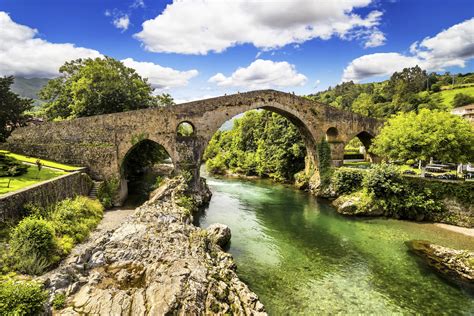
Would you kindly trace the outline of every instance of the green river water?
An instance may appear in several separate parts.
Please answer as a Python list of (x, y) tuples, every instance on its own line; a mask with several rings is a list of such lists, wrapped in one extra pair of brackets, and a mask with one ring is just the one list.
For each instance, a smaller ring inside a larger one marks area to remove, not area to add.
[(201, 228), (217, 222), (228, 225), (232, 231), (230, 250), (237, 264), (239, 277), (257, 294), (271, 315), (366, 314), (386, 315), (390, 314), (469, 315), (474, 314), (474, 296), (460, 288), (444, 281), (408, 252), (404, 242), (411, 239), (424, 239), (453, 248), (474, 249), (474, 242), (472, 238), (445, 230), (434, 225), (384, 219), (353, 219), (340, 216), (328, 205), (308, 194), (289, 187), (264, 181), (253, 181), (226, 179), (217, 179), (207, 176), (213, 195), (209, 206), (198, 219)]

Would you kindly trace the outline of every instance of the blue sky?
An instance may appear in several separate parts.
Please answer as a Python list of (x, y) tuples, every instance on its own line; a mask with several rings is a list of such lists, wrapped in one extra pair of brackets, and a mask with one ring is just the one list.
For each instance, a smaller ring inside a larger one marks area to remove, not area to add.
[(29, 77), (57, 77), (57, 68), (68, 59), (107, 55), (123, 61), (151, 82), (157, 93), (168, 92), (179, 101), (190, 100), (236, 92), (265, 88), (308, 94), (346, 80), (365, 82), (384, 79), (394, 71), (417, 64), (428, 70), (459, 72), (474, 71), (474, 0), (321, 0), (267, 0), (263, 1), (241, 0), (184, 0), (178, 1), (124, 0), (120, 1), (100, 0), (65, 1), (61, 0), (0, 0), (0, 75), (21, 75)]

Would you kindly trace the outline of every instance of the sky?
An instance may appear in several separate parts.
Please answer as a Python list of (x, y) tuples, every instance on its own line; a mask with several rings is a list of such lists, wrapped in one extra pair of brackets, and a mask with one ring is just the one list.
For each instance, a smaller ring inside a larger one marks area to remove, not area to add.
[(326, 89), (344, 81), (367, 82), (384, 80), (394, 72), (417, 65), (428, 71), (474, 72), (474, 0), (178, 0), (174, 1), (156, 0), (0, 0), (0, 75), (53, 78), (59, 75), (59, 67), (66, 61), (79, 58), (95, 58), (107, 55), (122, 61), (148, 80), (157, 93), (170, 93), (178, 103), (188, 101), (238, 92), (269, 88), (303, 95)]

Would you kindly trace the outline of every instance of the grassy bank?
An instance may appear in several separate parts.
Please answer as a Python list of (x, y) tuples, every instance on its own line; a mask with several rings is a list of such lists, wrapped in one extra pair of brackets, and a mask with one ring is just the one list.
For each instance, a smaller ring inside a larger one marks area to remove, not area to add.
[(0, 195), (15, 191), (29, 186), (38, 183), (63, 175), (67, 173), (63, 171), (44, 168), (39, 172), (37, 166), (28, 166), (27, 172), (23, 175), (11, 177), (0, 177)]
[(66, 171), (75, 171), (81, 169), (81, 167), (72, 166), (55, 162), (47, 160), (35, 158), (36, 157), (31, 157), (13, 153), (4, 150), (0, 150), (0, 154), (5, 154), (5, 155), (16, 159), (22, 162), (34, 164), (36, 164), (37, 160), (39, 160), (43, 166), (47, 167), (61, 170)]

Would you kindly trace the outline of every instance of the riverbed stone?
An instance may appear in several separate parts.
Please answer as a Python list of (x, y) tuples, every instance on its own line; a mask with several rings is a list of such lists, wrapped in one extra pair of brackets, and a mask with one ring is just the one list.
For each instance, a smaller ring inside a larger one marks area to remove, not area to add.
[[(104, 234), (103, 238), (97, 238), (85, 249), (78, 248), (82, 252), (91, 252), (86, 255), (72, 253), (73, 260), (65, 260), (61, 266), (46, 275), (42, 279), (54, 280), (56, 276), (69, 275), (74, 281), (72, 285), (56, 282), (54, 290), (46, 281), (45, 285), (51, 292), (59, 290), (67, 291), (68, 296), (66, 309), (54, 313), (58, 315), (98, 314), (103, 315), (161, 315), (165, 314), (196, 315), (221, 314), (230, 313), (244, 315), (265, 315), (265, 309), (256, 295), (240, 280), (235, 272), (235, 264), (231, 255), (224, 252), (207, 231), (192, 225), (189, 211), (178, 205), (175, 201), (186, 192), (182, 177), (165, 182), (166, 187), (153, 202), (146, 203), (140, 207), (117, 228)], [(74, 268), (78, 257), (85, 259), (83, 270)], [(224, 240), (230, 237), (230, 229), (220, 226)], [(84, 284), (77, 280), (85, 280)]]
[(231, 238), (231, 229), (226, 225), (218, 223), (214, 223), (216, 224), (211, 224), (207, 229), (208, 232), (210, 237), (214, 240), (216, 244), (222, 247), (225, 247), (229, 242)]
[(474, 289), (474, 252), (465, 250), (457, 250), (430, 243), (431, 242), (420, 240), (411, 240), (406, 243), (407, 247), (414, 253), (423, 259), (425, 263), (432, 267), (437, 272), (444, 277), (459, 284), (467, 286)]

